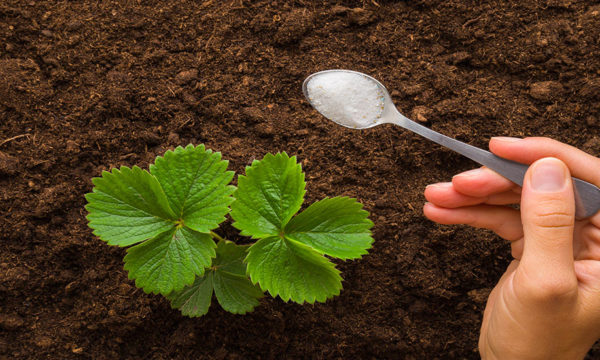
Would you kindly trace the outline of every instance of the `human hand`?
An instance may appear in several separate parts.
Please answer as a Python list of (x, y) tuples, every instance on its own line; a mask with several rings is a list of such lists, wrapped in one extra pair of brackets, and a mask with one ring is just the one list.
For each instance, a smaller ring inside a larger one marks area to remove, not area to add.
[[(532, 165), (527, 172), (522, 189), (513, 183), (485, 167), (456, 175), (451, 182), (431, 185), (426, 187), (424, 213), (429, 219), (442, 224), (467, 224), (475, 227), (490, 229), (511, 243), (511, 252), (514, 259), (489, 296), (484, 314), (479, 341), (479, 350), (483, 359), (581, 359), (600, 336), (600, 212), (587, 219), (574, 220), (575, 207), (571, 175), (600, 186), (600, 160), (575, 148), (547, 138), (491, 138), (490, 151), (501, 157)], [(520, 203), (520, 211), (506, 205)]]

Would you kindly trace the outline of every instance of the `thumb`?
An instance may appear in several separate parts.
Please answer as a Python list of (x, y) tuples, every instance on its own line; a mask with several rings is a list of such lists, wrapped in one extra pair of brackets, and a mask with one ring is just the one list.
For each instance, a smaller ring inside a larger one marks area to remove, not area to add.
[(538, 274), (541, 278), (535, 275), (536, 280), (551, 278), (559, 281), (574, 279), (573, 236), (575, 216), (575, 206), (573, 186), (569, 170), (563, 162), (555, 158), (544, 158), (533, 163), (527, 171), (524, 181), (521, 200), (521, 215), (524, 233), (524, 247), (522, 259), (522, 265), (529, 275)]

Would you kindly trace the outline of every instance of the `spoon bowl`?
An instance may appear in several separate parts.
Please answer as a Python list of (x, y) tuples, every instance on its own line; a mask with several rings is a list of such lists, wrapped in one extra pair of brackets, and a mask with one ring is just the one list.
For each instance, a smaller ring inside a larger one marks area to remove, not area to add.
[(379, 117), (373, 121), (366, 123), (356, 124), (356, 126), (348, 124), (349, 123), (333, 119), (328, 117), (324, 114), (328, 119), (342, 126), (354, 129), (367, 129), (386, 123), (390, 123), (386, 119), (391, 118), (389, 113), (392, 108), (397, 111), (393, 103), (390, 95), (384, 85), (374, 78), (366, 74), (350, 70), (335, 69), (333, 70), (327, 70), (314, 73), (308, 76), (303, 82), (302, 89), (304, 95), (308, 101), (317, 111), (321, 112), (315, 105), (309, 94), (308, 86), (311, 80), (327, 75), (334, 74), (353, 74), (361, 77), (371, 82), (376, 85), (383, 100), (383, 110)]
[[(327, 118), (342, 126), (355, 129), (366, 129), (388, 123), (394, 124), (416, 133), (438, 144), (448, 148), (470, 159), (495, 171), (508, 179), (521, 186), (526, 172), (529, 166), (499, 157), (487, 151), (462, 142), (439, 133), (415, 122), (400, 113), (394, 104), (385, 86), (371, 76), (359, 72), (348, 70), (337, 69), (317, 72), (307, 77), (303, 83), (302, 90), (309, 103), (319, 112)], [(584, 218), (594, 215), (600, 208), (600, 189), (592, 184), (577, 178), (573, 178), (575, 192), (576, 218)], [(316, 85), (310, 85), (314, 81)]]

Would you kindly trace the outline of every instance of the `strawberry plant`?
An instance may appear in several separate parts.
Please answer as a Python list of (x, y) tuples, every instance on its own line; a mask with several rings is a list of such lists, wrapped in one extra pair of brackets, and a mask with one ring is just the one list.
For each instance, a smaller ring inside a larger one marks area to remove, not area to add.
[[(368, 214), (355, 199), (343, 197), (326, 198), (312, 204), (300, 213), (305, 193), (304, 173), (294, 157), (289, 157), (286, 153), (270, 154), (246, 167), (246, 175), (238, 175), (237, 188), (230, 184), (235, 174), (227, 169), (228, 164), (219, 154), (200, 146), (187, 145), (165, 153), (146, 171), (136, 166), (116, 168), (93, 180), (94, 190), (86, 196), (89, 225), (98, 237), (109, 244), (128, 248), (123, 263), (130, 279), (147, 293), (163, 294), (183, 314), (192, 317), (206, 315), (214, 293), (219, 304), (229, 312), (242, 314), (254, 309), (265, 291), (286, 301), (301, 303), (323, 302), (339, 293), (342, 287), (340, 273), (329, 258), (356, 259), (367, 253), (373, 241), (370, 230), (372, 222), (367, 218)], [(249, 245), (239, 245), (223, 238), (213, 231), (225, 220), (228, 212), (241, 235), (251, 237), (255, 242)]]

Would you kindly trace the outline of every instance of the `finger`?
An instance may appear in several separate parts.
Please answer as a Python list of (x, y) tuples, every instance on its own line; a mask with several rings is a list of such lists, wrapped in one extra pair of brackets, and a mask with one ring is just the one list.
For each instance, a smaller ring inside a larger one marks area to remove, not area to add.
[(462, 194), (456, 191), (452, 182), (447, 182), (445, 183), (440, 183), (429, 185), (425, 189), (424, 193), (426, 200), (441, 207), (452, 208), (482, 204), (485, 200), (485, 198), (473, 197)]
[(575, 229), (575, 239), (581, 240), (574, 243), (574, 256), (575, 260), (593, 260), (600, 261), (600, 229), (592, 224), (588, 223), (578, 224), (576, 222)]
[(600, 184), (600, 172), (595, 169), (600, 169), (600, 159), (599, 159), (576, 148), (552, 139), (540, 137), (531, 137), (522, 139), (514, 138), (491, 138), (489, 146), (490, 150), (495, 154), (501, 157), (526, 164), (530, 164), (539, 159), (546, 157), (554, 157), (559, 159), (565, 163), (573, 176), (598, 185)]
[(507, 207), (501, 206), (481, 205), (451, 209), (440, 207), (430, 203), (426, 203), (423, 210), (426, 217), (435, 222), (446, 225), (457, 224), (464, 224), (479, 228), (485, 228), (493, 231), (501, 237), (509, 241), (515, 241), (523, 237), (523, 231), (520, 216), (517, 210)]
[(530, 279), (534, 282), (555, 279), (554, 285), (573, 285), (566, 280), (574, 280), (573, 263), (574, 263), (573, 252), (574, 218), (575, 209), (573, 187), (569, 170), (563, 162), (555, 158), (545, 158), (534, 162), (527, 172), (524, 181), (521, 204), (521, 213), (524, 235), (524, 246), (522, 260), (522, 264)]
[(514, 259), (519, 260), (521, 260), (523, 252), (524, 243), (523, 238), (519, 239), (510, 243), (511, 249), (511, 255)]
[[(597, 281), (600, 277), (600, 262), (592, 260), (581, 260), (574, 264), (576, 275), (581, 286), (587, 290), (593, 291), (596, 304), (600, 303), (600, 282)], [(600, 312), (600, 308), (596, 310)], [(585, 293), (586, 291), (582, 292)]]
[(476, 197), (487, 197), (491, 195), (510, 191), (516, 194), (520, 194), (520, 186), (507, 179), (486, 167), (480, 168), (461, 173), (453, 177), (452, 183), (457, 191), (465, 195)]
[(588, 219), (593, 225), (599, 228), (600, 228), (600, 212), (597, 212), (597, 213)]
[(494, 205), (500, 205), (519, 204), (521, 195), (512, 191), (509, 191), (504, 193), (491, 195), (485, 200), (485, 204)]
[(583, 260), (575, 262), (575, 271), (581, 291), (579, 292), (580, 296), (580, 302), (588, 314), (588, 319), (597, 322), (600, 317), (600, 283), (598, 280), (600, 277), (600, 262), (593, 260)]
[(427, 186), (424, 193), (427, 200), (428, 201), (439, 206), (449, 208), (454, 208), (481, 204), (498, 205), (516, 204), (520, 202), (520, 195), (510, 190), (503, 193), (494, 194), (484, 197), (474, 197), (462, 194), (456, 190), (452, 183), (440, 183)]

